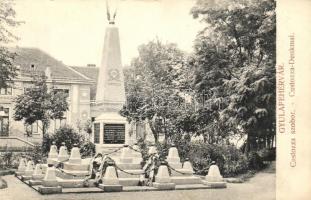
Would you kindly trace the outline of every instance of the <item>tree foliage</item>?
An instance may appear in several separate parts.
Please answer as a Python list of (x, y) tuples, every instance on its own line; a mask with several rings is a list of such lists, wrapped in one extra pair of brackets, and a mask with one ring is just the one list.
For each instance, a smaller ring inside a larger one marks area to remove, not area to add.
[(42, 131), (44, 136), (50, 124), (50, 120), (61, 119), (63, 118), (64, 114), (68, 109), (67, 95), (62, 92), (55, 92), (52, 87), (50, 90), (47, 85), (45, 76), (40, 76), (33, 79), (33, 86), (29, 88), (25, 88), (24, 93), (18, 96), (15, 100), (15, 108), (14, 119), (18, 121), (24, 120), (25, 124), (30, 125), (37, 121), (42, 121)]
[(203, 121), (209, 136), (213, 133), (215, 137), (221, 139), (228, 136), (229, 133), (240, 134), (247, 134), (248, 141), (247, 145), (248, 149), (256, 146), (257, 141), (264, 138), (271, 137), (275, 124), (275, 41), (276, 37), (275, 16), (275, 2), (271, 0), (260, 1), (258, 0), (250, 1), (239, 1), (234, 4), (213, 5), (198, 1), (196, 5), (192, 10), (194, 17), (198, 17), (206, 24), (206, 28), (199, 33), (195, 42), (195, 51), (192, 60), (192, 66), (195, 70), (194, 83), (194, 87), (197, 93), (206, 93), (208, 97), (201, 108), (200, 113), (202, 115), (199, 119)]
[(16, 14), (13, 8), (13, 1), (11, 0), (4, 0), (0, 1), (0, 88), (7, 88), (12, 80), (17, 75), (16, 71), (18, 70), (12, 63), (15, 56), (15, 53), (10, 52), (6, 46), (7, 44), (16, 40), (17, 38), (12, 32), (12, 28), (13, 28), (17, 26), (22, 22), (16, 20), (15, 17)]
[[(157, 141), (160, 133), (164, 134), (166, 139), (169, 139), (171, 135), (175, 135), (176, 131), (180, 131), (175, 127), (181, 121), (181, 117), (187, 118), (188, 116), (181, 106), (184, 99), (181, 94), (181, 89), (184, 82), (180, 81), (185, 73), (183, 73), (185, 66), (186, 57), (184, 53), (177, 48), (175, 44), (164, 44), (159, 41), (152, 41), (139, 47), (139, 55), (132, 63), (125, 73), (127, 97), (127, 104), (120, 113), (125, 116), (130, 120), (142, 121), (146, 121), (151, 129), (156, 141)], [(180, 125), (180, 129), (190, 129), (184, 124)], [(184, 111), (184, 115), (180, 114)]]

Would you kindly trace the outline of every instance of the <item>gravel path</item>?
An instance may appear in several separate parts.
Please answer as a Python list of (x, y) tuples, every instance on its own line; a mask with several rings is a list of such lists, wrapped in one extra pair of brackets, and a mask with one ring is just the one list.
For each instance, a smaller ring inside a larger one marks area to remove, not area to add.
[(8, 182), (8, 188), (0, 190), (0, 195), (1, 199), (6, 200), (81, 200), (103, 200), (101, 199), (110, 200), (149, 200), (158, 199), (167, 200), (165, 199), (174, 200), (225, 200), (275, 200), (275, 180), (276, 178), (275, 173), (267, 173), (261, 172), (247, 182), (240, 184), (228, 184), (226, 189), (216, 189), (194, 190), (164, 191), (142, 192), (132, 192), (110, 193), (75, 194), (42, 195), (41, 195), (17, 179), (13, 176), (8, 176), (2, 177)]

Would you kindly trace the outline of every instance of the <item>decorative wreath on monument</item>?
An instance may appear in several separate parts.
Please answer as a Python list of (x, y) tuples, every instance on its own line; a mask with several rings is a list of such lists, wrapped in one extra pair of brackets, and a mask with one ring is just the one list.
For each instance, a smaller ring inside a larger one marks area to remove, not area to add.
[(112, 80), (119, 80), (120, 78), (120, 74), (118, 70), (119, 69), (110, 69), (108, 73), (109, 74), (109, 78)]

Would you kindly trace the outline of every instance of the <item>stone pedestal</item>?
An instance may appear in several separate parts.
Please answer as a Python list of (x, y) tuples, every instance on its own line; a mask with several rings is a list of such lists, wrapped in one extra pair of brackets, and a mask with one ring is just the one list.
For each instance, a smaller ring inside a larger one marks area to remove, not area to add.
[[(174, 146), (172, 146), (169, 150), (169, 151), (166, 161), (167, 159), (168, 164), (173, 168), (177, 170), (178, 170), (182, 169), (182, 165), (180, 161), (180, 159), (177, 148)], [(176, 172), (171, 172), (175, 175)]]
[(140, 149), (138, 145), (136, 144), (134, 144), (132, 148), (134, 149), (131, 149), (133, 158), (134, 160), (134, 162), (141, 163), (143, 160), (141, 152), (140, 154)]
[[(55, 167), (51, 164), (49, 164), (47, 169), (46, 172), (45, 176), (42, 181), (42, 186), (40, 186), (38, 187), (38, 191), (42, 194), (51, 194), (60, 193), (62, 192), (62, 188), (59, 184), (56, 177), (56, 171)], [(36, 183), (34, 182), (33, 182), (34, 184)]]
[(155, 182), (153, 183), (153, 187), (154, 187), (161, 190), (171, 190), (175, 189), (175, 183), (172, 183), (169, 174), (168, 169), (166, 165), (163, 164), (159, 167), (158, 172), (155, 178)]
[(47, 164), (56, 164), (56, 163), (58, 156), (58, 150), (56, 144), (55, 146), (55, 142), (54, 141), (50, 148), (49, 154), (48, 155)]
[(133, 161), (133, 157), (132, 150), (127, 146), (129, 145), (124, 145), (124, 146), (121, 151), (120, 162), (121, 163), (132, 163)]
[(23, 181), (30, 180), (32, 177), (32, 175), (34, 171), (34, 162), (32, 161), (28, 161), (27, 164), (26, 169), (24, 175), (22, 175), (22, 179)]
[(42, 185), (42, 181), (45, 175), (43, 173), (43, 169), (42, 164), (36, 164), (36, 166), (33, 175), (32, 173), (32, 177), (30, 181), (29, 180), (29, 185), (31, 186)]
[(34, 173), (32, 175), (32, 180), (42, 180), (44, 178), (43, 169), (41, 165), (42, 164), (37, 164), (35, 168)]
[(65, 144), (64, 142), (60, 148), (59, 153), (57, 158), (58, 162), (63, 162), (68, 160), (69, 158), (67, 147), (66, 148)]
[(57, 179), (56, 176), (56, 170), (54, 166), (49, 165), (46, 172), (44, 179), (42, 181), (42, 185), (45, 187), (57, 187), (58, 185)]
[(99, 187), (100, 188), (104, 190), (106, 192), (118, 192), (122, 191), (123, 187), (120, 183), (116, 174), (116, 169), (111, 165), (107, 167), (105, 174), (102, 180), (103, 182), (103, 184), (100, 184)]
[(206, 185), (212, 188), (224, 188), (226, 187), (226, 183), (220, 173), (218, 166), (216, 164), (212, 164), (209, 169), (208, 173), (205, 178), (206, 179), (202, 181), (204, 185)]
[(177, 172), (171, 174), (174, 174), (174, 176), (171, 176), (171, 181), (175, 183), (177, 185), (183, 185), (198, 184), (202, 184), (202, 181), (200, 177), (194, 176), (194, 172), (191, 164), (188, 160), (184, 162), (182, 169), (178, 169), (179, 172), (181, 172), (182, 173), (177, 173)]
[(38, 191), (42, 194), (57, 194), (62, 193), (62, 188), (61, 186), (53, 187), (44, 187), (40, 186), (38, 189)]
[(76, 145), (72, 148), (70, 157), (68, 162), (71, 164), (81, 164), (81, 160), (82, 161), (79, 148), (78, 149), (77, 145)]
[[(96, 152), (99, 153), (109, 153), (121, 147), (128, 142), (127, 142), (129, 138), (128, 133), (128, 123), (126, 119), (127, 118), (122, 117), (118, 112), (103, 112), (97, 117), (94, 123), (93, 140), (96, 146)], [(120, 151), (115, 153), (110, 156), (120, 156)]]
[(25, 174), (26, 166), (26, 159), (25, 158), (21, 158), (19, 162), (19, 163), (18, 169), (15, 174), (16, 176), (20, 176)]
[(167, 162), (176, 163), (180, 163), (180, 159), (177, 148), (174, 146), (172, 146), (169, 150), (169, 152), (167, 158)]

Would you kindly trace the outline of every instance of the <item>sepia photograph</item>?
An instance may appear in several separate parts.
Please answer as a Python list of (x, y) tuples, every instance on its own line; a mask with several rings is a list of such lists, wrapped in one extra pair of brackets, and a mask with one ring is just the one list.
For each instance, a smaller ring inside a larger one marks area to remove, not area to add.
[(299, 143), (295, 137), (297, 113), (293, 106), (289, 112), (286, 104), (300, 92), (296, 85), (296, 34), (288, 31), (285, 50), (288, 55), (286, 63), (279, 63), (278, 29), (279, 15), (284, 14), (275, 0), (44, 0), (0, 0), (0, 196), (2, 200), (89, 199), (116, 199), (133, 200), (152, 199), (267, 200), (284, 199), (277, 197), (277, 173), (283, 169), (277, 166), (281, 157), (279, 148), (288, 130), (292, 136), (287, 154), (286, 166), (293, 169), (300, 164), (296, 153)]

